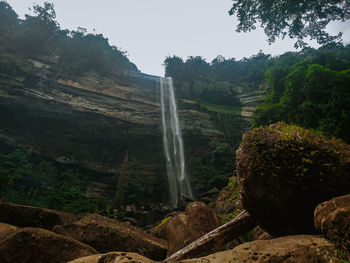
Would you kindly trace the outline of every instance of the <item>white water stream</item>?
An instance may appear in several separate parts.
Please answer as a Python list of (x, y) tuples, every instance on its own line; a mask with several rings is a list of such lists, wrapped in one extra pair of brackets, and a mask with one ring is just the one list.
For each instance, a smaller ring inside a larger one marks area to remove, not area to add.
[(175, 208), (177, 206), (180, 199), (184, 194), (192, 198), (193, 196), (189, 180), (186, 175), (185, 166), (184, 150), (181, 130), (180, 128), (175, 99), (173, 83), (171, 78), (167, 77), (168, 78), (159, 78), (161, 112), (161, 114), (163, 133), (163, 144), (166, 161), (167, 173), (169, 185), (170, 201)]

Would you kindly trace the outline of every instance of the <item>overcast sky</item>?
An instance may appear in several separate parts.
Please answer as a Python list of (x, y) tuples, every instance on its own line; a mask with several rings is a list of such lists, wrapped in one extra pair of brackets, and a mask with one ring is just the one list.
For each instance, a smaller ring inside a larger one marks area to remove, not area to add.
[[(84, 27), (90, 32), (101, 33), (108, 38), (110, 43), (128, 52), (128, 57), (142, 72), (157, 75), (164, 75), (164, 70), (162, 64), (166, 56), (176, 55), (185, 59), (189, 56), (202, 56), (209, 62), (219, 54), (226, 57), (239, 59), (256, 54), (261, 50), (265, 53), (275, 55), (281, 54), (289, 50), (294, 50), (293, 46), (294, 42), (290, 40), (279, 41), (269, 46), (261, 29), (248, 33), (235, 33), (236, 18), (228, 15), (228, 11), (232, 4), (232, 0), (101, 0), (97, 1), (77, 0), (50, 0), (54, 3), (58, 21), (62, 28), (73, 30), (79, 27)], [(43, 0), (7, 0), (20, 17), (29, 12), (28, 8), (34, 3), (43, 4)], [(344, 24), (337, 23), (329, 27), (331, 32), (344, 32), (343, 38), (345, 43), (350, 43), (350, 23)]]

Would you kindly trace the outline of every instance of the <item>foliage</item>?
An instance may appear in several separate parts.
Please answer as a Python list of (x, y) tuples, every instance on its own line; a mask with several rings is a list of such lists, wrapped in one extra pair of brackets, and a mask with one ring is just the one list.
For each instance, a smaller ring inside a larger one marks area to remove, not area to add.
[(28, 58), (53, 57), (58, 57), (58, 76), (65, 75), (75, 76), (85, 72), (92, 71), (104, 75), (110, 73), (129, 71), (137, 71), (136, 66), (130, 62), (126, 56), (126, 52), (120, 51), (117, 47), (109, 45), (108, 40), (101, 34), (88, 34), (85, 29), (79, 27), (76, 31), (62, 30), (56, 19), (56, 14), (53, 3), (44, 2), (43, 6), (37, 5), (33, 6), (34, 15), (26, 15), (24, 20), (18, 19), (16, 14), (8, 3), (3, 0), (0, 0), (0, 52), (1, 72), (14, 75), (26, 75), (26, 73), (31, 73), (31, 69), (28, 70)]
[(87, 200), (83, 193), (84, 189), (81, 180), (82, 174), (71, 169), (62, 169), (58, 167), (52, 162), (44, 159), (30, 152), (26, 153), (20, 150), (16, 150), (8, 154), (0, 154), (0, 190), (2, 200), (22, 204), (31, 205), (63, 211), (75, 214), (91, 213), (96, 212), (104, 213), (106, 209), (107, 205), (106, 201), (101, 199), (95, 201)]
[(230, 15), (237, 15), (239, 22), (237, 29), (238, 32), (245, 32), (255, 30), (257, 24), (264, 28), (265, 34), (267, 35), (269, 43), (275, 42), (276, 38), (288, 36), (297, 39), (295, 47), (303, 47), (307, 44), (303, 41), (307, 36), (311, 39), (316, 39), (319, 44), (327, 44), (335, 41), (339, 41), (341, 37), (341, 33), (335, 36), (333, 36), (326, 32), (326, 28), (329, 23), (333, 21), (345, 21), (350, 19), (350, 3), (346, 0), (335, 0), (329, 1), (325, 0), (319, 1), (311, 1), (303, 0), (291, 1), (285, 0), (281, 1), (249, 0), (234, 0), (234, 3), (229, 12)]
[(114, 201), (116, 206), (121, 209), (126, 205), (134, 205), (138, 206), (142, 204), (143, 200), (143, 191), (140, 179), (138, 175), (140, 171), (140, 167), (136, 160), (128, 161), (126, 173), (122, 183), (121, 191), (117, 193), (116, 199)]
[(350, 121), (350, 46), (344, 47), (335, 45), (315, 50), (306, 50), (300, 53), (306, 54), (306, 59), (294, 60), (295, 64), (291, 65), (286, 62), (285, 58), (281, 55), (281, 62), (278, 57), (265, 75), (268, 86), (268, 95), (264, 104), (257, 108), (253, 117), (253, 126), (265, 125), (273, 123), (281, 120), (317, 130), (327, 136), (336, 136), (348, 142), (350, 141), (349, 125)]
[(213, 140), (210, 144), (208, 150), (203, 157), (193, 156), (189, 161), (188, 166), (188, 170), (192, 183), (196, 191), (200, 193), (208, 190), (214, 187), (221, 188), (225, 186), (229, 177), (232, 176), (234, 169), (235, 152), (228, 144), (221, 142), (217, 140)]

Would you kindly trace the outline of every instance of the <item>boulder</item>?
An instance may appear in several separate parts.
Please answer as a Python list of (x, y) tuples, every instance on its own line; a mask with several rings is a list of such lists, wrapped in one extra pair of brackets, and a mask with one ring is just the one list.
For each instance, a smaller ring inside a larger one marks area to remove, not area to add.
[(350, 188), (350, 146), (340, 141), (327, 139), (313, 134), (309, 131), (299, 127), (287, 125), (283, 123), (278, 123), (266, 128), (257, 128), (249, 131), (243, 136), (243, 140), (237, 152), (236, 157), (238, 180), (243, 208), (247, 210), (257, 221), (264, 230), (275, 236), (290, 234), (314, 233), (313, 213), (316, 206), (320, 203), (328, 200), (335, 196), (347, 194)]
[(166, 241), (156, 238), (142, 230), (122, 222), (95, 214), (91, 214), (84, 217), (76, 223), (68, 224), (60, 226), (56, 226), (53, 231), (90, 245), (101, 253), (105, 253), (113, 251), (119, 251), (134, 252), (156, 260), (161, 260), (166, 256), (167, 246)]
[(222, 222), (225, 223), (234, 218), (243, 211), (242, 205), (240, 199), (240, 195), (236, 177), (231, 177), (227, 186), (220, 191), (216, 198), (214, 202), (211, 203), (211, 206), (214, 210)]
[(345, 256), (350, 258), (350, 195), (338, 197), (326, 202), (319, 204), (316, 208), (314, 214), (314, 221), (316, 230), (332, 241), (344, 252)]
[(40, 228), (23, 228), (4, 239), (0, 241), (0, 258), (2, 263), (10, 263), (14, 262), (19, 263), (25, 263), (29, 262), (42, 263), (46, 262), (55, 263), (63, 263), (82, 257), (92, 255), (97, 253), (97, 251), (89, 246), (72, 239), (54, 233)]
[(168, 256), (169, 256), (181, 249), (210, 231), (220, 226), (220, 222), (214, 211), (205, 204), (201, 202), (193, 202), (188, 204), (186, 208), (184, 213), (177, 214), (177, 215), (171, 218), (162, 221), (164, 222), (150, 231), (155, 234), (155, 235), (165, 239), (168, 241)]
[(14, 233), (18, 230), (18, 228), (14, 226), (8, 224), (2, 223), (0, 223), (0, 241), (5, 238)]
[(69, 263), (117, 263), (115, 262), (122, 263), (155, 263), (155, 261), (153, 261), (140, 255), (135, 253), (121, 252), (110, 252), (112, 253), (103, 254), (99, 254), (91, 256), (81, 258), (68, 262)]
[(0, 202), (0, 222), (11, 224), (16, 226), (25, 227), (36, 227), (51, 230), (55, 225), (59, 225), (71, 223), (78, 220), (76, 216), (66, 213), (53, 210), (45, 209), (36, 207), (20, 205), (11, 203), (4, 202)]
[(248, 262), (271, 263), (309, 263), (313, 262), (324, 263), (336, 263), (341, 261), (334, 256), (335, 246), (325, 239), (317, 236), (307, 235), (297, 235), (295, 236), (289, 236), (268, 240), (259, 240), (242, 244), (231, 250), (216, 253), (202, 258), (185, 260), (181, 261), (181, 263), (195, 263), (199, 262), (222, 263), (237, 263)]

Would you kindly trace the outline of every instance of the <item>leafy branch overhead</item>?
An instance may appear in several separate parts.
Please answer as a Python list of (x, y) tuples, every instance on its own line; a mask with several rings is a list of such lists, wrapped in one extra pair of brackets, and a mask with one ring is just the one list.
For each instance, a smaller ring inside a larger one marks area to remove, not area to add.
[(245, 32), (255, 30), (257, 24), (260, 24), (268, 38), (269, 43), (275, 42), (276, 38), (289, 36), (290, 38), (297, 39), (294, 47), (302, 47), (306, 46), (304, 39), (308, 37), (311, 39), (316, 39), (319, 44), (328, 44), (334, 42), (340, 42), (342, 34), (334, 35), (329, 34), (326, 30), (327, 25), (333, 21), (346, 21), (350, 19), (350, 0), (321, 0), (317, 1), (301, 0), (280, 0), (276, 1), (270, 0), (233, 0), (233, 5), (229, 12), (230, 15), (236, 15), (239, 21), (237, 28), (237, 32)]

